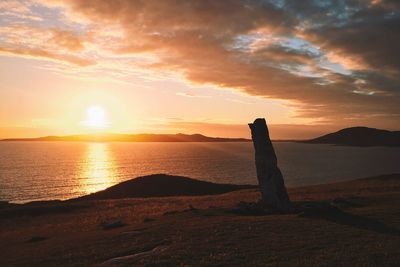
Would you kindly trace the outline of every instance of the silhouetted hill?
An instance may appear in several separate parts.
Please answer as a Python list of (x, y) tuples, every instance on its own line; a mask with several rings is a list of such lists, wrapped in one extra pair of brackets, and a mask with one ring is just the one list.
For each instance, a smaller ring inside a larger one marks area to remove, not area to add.
[(400, 131), (391, 131), (372, 128), (364, 127), (353, 127), (349, 128), (346, 128), (333, 133), (328, 134), (317, 138), (305, 141), (306, 143), (331, 144), (351, 146), (400, 146)]
[(163, 174), (153, 174), (155, 175), (144, 176), (125, 181), (101, 191), (74, 199), (75, 200), (93, 200), (112, 199), (131, 198), (154, 197), (179, 196), (209, 195), (229, 192), (241, 189), (256, 188), (252, 185), (219, 184), (197, 180), (191, 178), (179, 176), (175, 176)]
[(57, 136), (50, 136), (35, 138), (18, 138), (4, 139), (0, 141), (74, 141), (97, 142), (237, 142), (250, 141), (249, 139), (241, 138), (231, 138), (209, 137), (199, 134), (190, 134), (192, 135), (178, 133), (180, 134), (89, 134), (79, 135)]

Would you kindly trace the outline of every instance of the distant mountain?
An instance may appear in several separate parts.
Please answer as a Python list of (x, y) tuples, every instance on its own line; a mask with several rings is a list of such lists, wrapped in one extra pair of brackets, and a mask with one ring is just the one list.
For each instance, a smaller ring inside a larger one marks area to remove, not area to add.
[(199, 134), (194, 134), (190, 135), (184, 134), (178, 133), (180, 134), (110, 134), (89, 134), (79, 135), (57, 136), (50, 136), (35, 138), (24, 138), (4, 139), (0, 141), (73, 141), (96, 142), (239, 142), (250, 141), (249, 139), (241, 138), (231, 138), (209, 137)]
[(333, 133), (332, 133), (313, 139), (302, 142), (320, 144), (331, 144), (351, 146), (390, 146), (394, 147), (396, 146), (400, 146), (400, 131), (391, 131), (372, 128), (364, 127), (353, 127), (349, 128), (346, 128)]
[(104, 190), (70, 200), (98, 200), (109, 199), (132, 198), (155, 197), (178, 196), (211, 195), (216, 194), (220, 194), (242, 189), (253, 189), (258, 187), (251, 185), (220, 184), (197, 180), (186, 177), (161, 174), (155, 174), (153, 175), (143, 176), (119, 183)]

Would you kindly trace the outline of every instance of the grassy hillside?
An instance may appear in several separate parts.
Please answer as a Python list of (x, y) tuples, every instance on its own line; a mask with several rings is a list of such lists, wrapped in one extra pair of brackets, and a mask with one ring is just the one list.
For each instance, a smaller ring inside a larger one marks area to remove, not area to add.
[(7, 266), (160, 266), (280, 266), (397, 266), (400, 261), (400, 175), (390, 175), (333, 184), (289, 189), (290, 198), (297, 205), (313, 205), (319, 203), (330, 203), (336, 209), (307, 212), (254, 216), (237, 215), (233, 211), (240, 201), (256, 201), (259, 197), (257, 190), (251, 189), (236, 191), (220, 195), (107, 200), (89, 201), (31, 203), (23, 205), (0, 205), (0, 266)]

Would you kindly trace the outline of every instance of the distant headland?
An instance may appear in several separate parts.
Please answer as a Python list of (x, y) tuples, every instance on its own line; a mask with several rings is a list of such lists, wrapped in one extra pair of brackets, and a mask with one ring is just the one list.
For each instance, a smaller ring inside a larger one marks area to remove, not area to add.
[(78, 135), (56, 136), (48, 136), (36, 138), (14, 138), (4, 139), (0, 141), (65, 141), (88, 142), (246, 142), (251, 141), (250, 139), (240, 138), (233, 138), (211, 137), (206, 136), (199, 134), (131, 134), (124, 134), (104, 133), (99, 134), (86, 134)]
[[(83, 142), (250, 142), (252, 139), (242, 138), (211, 137), (200, 134), (184, 134), (180, 133), (176, 134), (126, 134), (104, 133), (96, 133), (94, 134), (84, 134), (60, 136), (49, 136), (34, 138), (9, 138), (0, 140), (1, 141), (60, 141)], [(274, 142), (294, 142), (312, 144), (329, 144), (347, 146), (357, 146), (364, 147), (375, 146), (400, 147), (400, 131), (393, 131), (364, 127), (351, 127), (342, 129), (338, 131), (307, 140), (289, 139), (291, 140), (271, 140)]]
[(331, 144), (349, 146), (358, 146), (362, 147), (373, 146), (379, 146), (396, 147), (400, 146), (400, 131), (391, 131), (379, 129), (364, 127), (353, 127), (349, 128), (346, 128), (333, 133), (330, 133), (310, 140), (300, 141), (302, 142), (316, 144)]

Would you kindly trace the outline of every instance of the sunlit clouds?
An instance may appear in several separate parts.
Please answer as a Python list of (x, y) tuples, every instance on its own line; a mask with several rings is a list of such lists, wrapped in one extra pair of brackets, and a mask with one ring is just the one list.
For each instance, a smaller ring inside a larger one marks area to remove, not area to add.
[[(2, 1), (0, 5), (0, 70), (17, 71), (19, 62), (16, 57), (37, 61), (31, 66), (49, 77), (49, 81), (36, 90), (38, 94), (47, 94), (55, 88), (78, 99), (81, 91), (94, 91), (91, 86), (104, 88), (106, 95), (119, 95), (123, 111), (111, 111), (127, 120), (112, 131), (151, 131), (151, 124), (155, 127), (161, 120), (165, 131), (174, 131), (176, 125), (167, 118), (179, 118), (187, 123), (202, 124), (207, 120), (210, 125), (222, 125), (227, 136), (231, 135), (224, 125), (244, 125), (258, 116), (266, 116), (272, 124), (320, 125), (324, 128), (361, 125), (394, 129), (400, 128), (400, 57), (398, 49), (400, 45), (400, 5), (395, 1), (288, 1), (281, 0), (259, 1), (152, 1), (118, 0), (114, 1), (56, 0)], [(9, 81), (0, 88), (9, 99), (15, 97), (17, 89), (23, 90), (20, 83)], [(6, 120), (0, 121), (0, 126), (13, 126)], [(41, 114), (38, 118), (57, 119)], [(48, 128), (59, 127), (49, 122)], [(68, 131), (83, 130), (78, 126)], [(182, 132), (191, 131), (181, 125)], [(241, 131), (240, 136), (246, 135), (246, 130)], [(0, 112), (9, 113), (4, 107)], [(56, 80), (65, 81), (62, 86)]]

